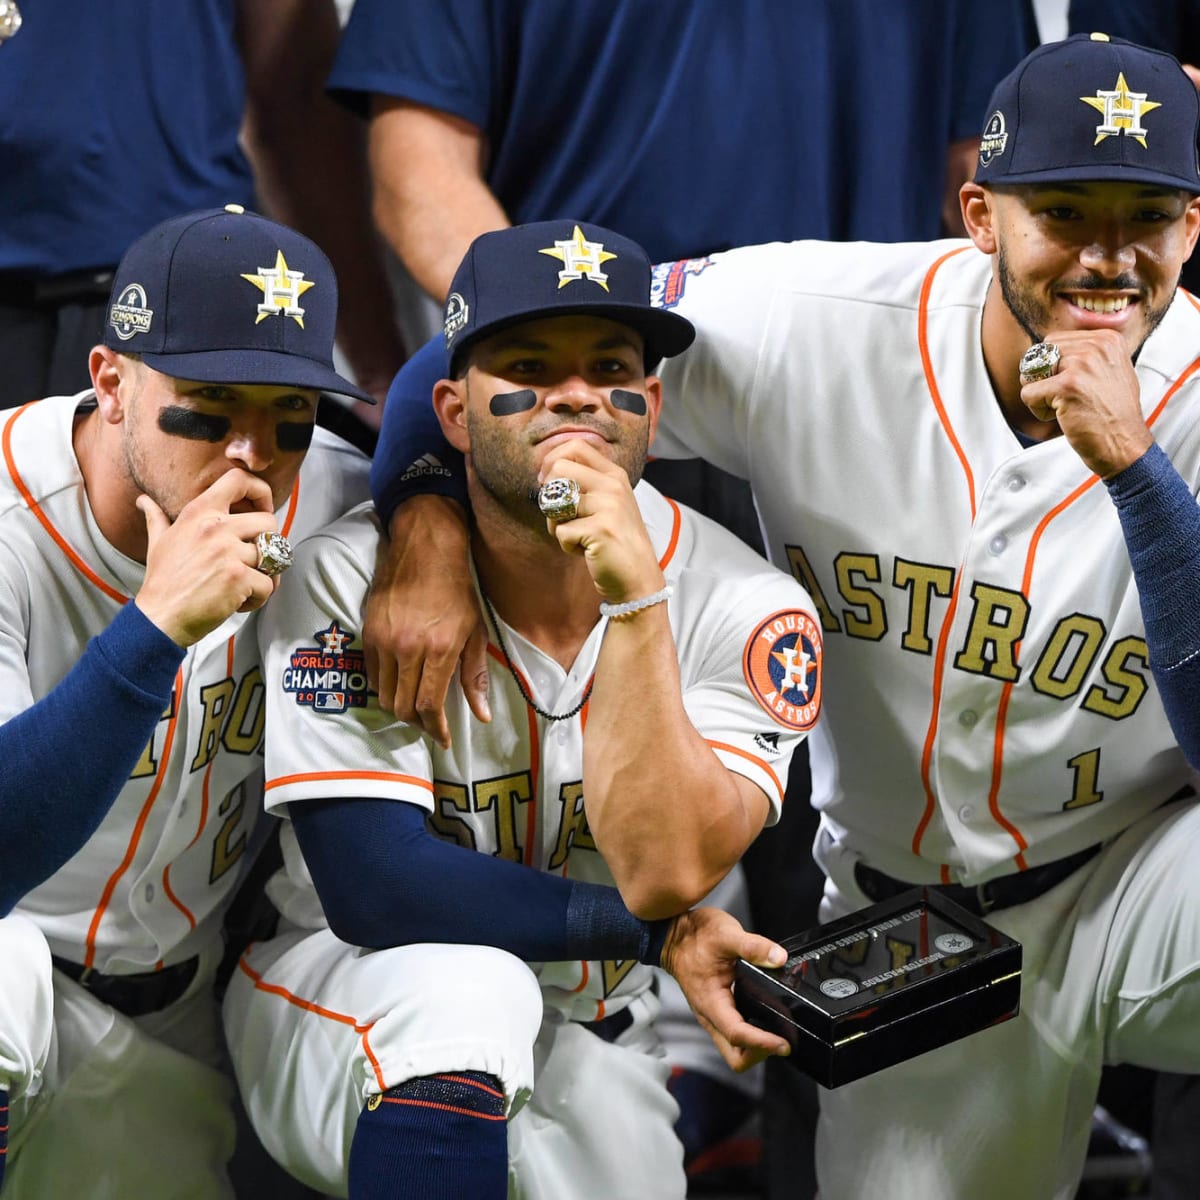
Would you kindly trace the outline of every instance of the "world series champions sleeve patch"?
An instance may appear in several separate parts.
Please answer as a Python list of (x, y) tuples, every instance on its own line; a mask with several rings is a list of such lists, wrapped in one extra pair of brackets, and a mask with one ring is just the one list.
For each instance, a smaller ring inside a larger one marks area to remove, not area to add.
[(776, 613), (762, 622), (747, 641), (743, 656), (744, 675), (751, 692), (763, 708), (775, 721), (789, 729), (808, 731), (816, 724), (821, 705), (823, 649), (820, 631), (815, 621), (804, 611), (786, 610)]
[(283, 692), (293, 694), (298, 705), (310, 707), (319, 713), (340, 713), (367, 705), (369, 693), (363, 650), (349, 648), (356, 635), (342, 630), (335, 620), (326, 629), (315, 632), (312, 644), (295, 648), (289, 656), (289, 663), (283, 670), (282, 686)]

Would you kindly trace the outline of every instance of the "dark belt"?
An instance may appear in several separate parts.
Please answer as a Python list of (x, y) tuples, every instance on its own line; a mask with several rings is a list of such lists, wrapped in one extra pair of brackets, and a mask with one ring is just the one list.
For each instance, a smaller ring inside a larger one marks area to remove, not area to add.
[(12, 271), (0, 271), (0, 305), (23, 308), (40, 307), (56, 307), (72, 303), (104, 302), (109, 296), (114, 276), (113, 269), (99, 268), (90, 270), (47, 276), (35, 275)]
[(199, 963), (198, 956), (160, 970), (142, 973), (122, 975), (104, 974), (53, 955), (53, 965), (87, 990), (99, 1000), (129, 1017), (141, 1016), (162, 1010), (183, 996), (195, 977)]
[[(955, 884), (928, 885), (935, 891), (977, 915), (982, 916), (993, 910), (1015, 906), (1034, 899), (1064, 880), (1099, 853), (1102, 844), (1096, 844), (1070, 856), (1016, 873), (996, 878), (974, 886)], [(884, 901), (920, 885), (898, 880), (858, 861), (855, 867), (856, 881), (863, 892), (874, 902)]]
[(578, 1022), (581, 1026), (607, 1042), (614, 1042), (634, 1024), (634, 1018), (631, 1009), (627, 1007), (593, 1022)]

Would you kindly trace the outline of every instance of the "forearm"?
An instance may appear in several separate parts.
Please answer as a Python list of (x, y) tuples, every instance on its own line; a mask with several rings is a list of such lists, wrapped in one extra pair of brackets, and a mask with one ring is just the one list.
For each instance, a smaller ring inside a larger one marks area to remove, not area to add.
[(622, 619), (610, 620), (597, 668), (584, 737), (584, 793), (589, 827), (630, 909), (645, 918), (662, 918), (682, 912), (703, 898), (739, 859), (764, 824), (769, 810), (765, 794), (727, 769), (688, 718), (682, 698), (676, 648), (664, 603)]
[(465, 471), (462, 457), (445, 439), (432, 404), (433, 387), (445, 373), (445, 344), (440, 336), (428, 342), (411, 356), (394, 380), (387, 398), (379, 441), (371, 466), (371, 494), (386, 529), (398, 505), (413, 495), (432, 493), (452, 497), (467, 505)]
[(269, 214), (311, 237), (330, 256), (339, 284), (337, 340), (361, 385), (381, 400), (405, 357), (393, 316), (394, 304), (383, 267), (383, 247), (371, 223), (365, 124), (328, 97), (323, 90), (340, 33), (332, 0), (274, 0), (244, 13), (241, 31), (247, 83), (245, 138), (255, 169), (258, 191)]
[(369, 140), (371, 173), (376, 185), (374, 213), (379, 229), (420, 286), (439, 304), (445, 300), (454, 274), (471, 241), (479, 234), (508, 226), (508, 218), (483, 179), (485, 147), (482, 132), (465, 120), (421, 105), (388, 97), (374, 98)]
[(665, 923), (648, 924), (630, 914), (613, 888), (570, 880), (438, 840), (425, 827), (423, 810), (398, 800), (304, 801), (293, 806), (294, 829), (334, 932), (347, 943), (378, 948), (424, 942), (491, 945), (533, 962), (585, 959), (634, 958), (657, 965), (666, 931)]
[(1153, 674), (1166, 712), (1180, 747), (1191, 764), (1200, 767), (1200, 512), (1191, 491), (1157, 443), (1130, 467), (1105, 481), (1119, 515), (1138, 590)]
[(0, 916), (8, 912), (23, 895), (49, 878), (86, 843), (103, 819), (130, 776), (169, 703), (174, 679), (185, 652), (155, 627), (130, 602), (104, 632), (91, 640), (77, 664), (47, 696), (0, 726)]

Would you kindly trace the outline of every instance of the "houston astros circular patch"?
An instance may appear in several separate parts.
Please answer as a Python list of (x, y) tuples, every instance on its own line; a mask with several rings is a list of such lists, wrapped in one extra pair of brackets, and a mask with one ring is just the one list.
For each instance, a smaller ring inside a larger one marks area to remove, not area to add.
[(744, 676), (752, 693), (766, 712), (776, 721), (787, 728), (806, 731), (812, 728), (819, 716), (821, 697), (822, 642), (819, 627), (809, 613), (793, 610), (785, 610), (772, 615), (757, 628), (748, 640), (743, 655)]

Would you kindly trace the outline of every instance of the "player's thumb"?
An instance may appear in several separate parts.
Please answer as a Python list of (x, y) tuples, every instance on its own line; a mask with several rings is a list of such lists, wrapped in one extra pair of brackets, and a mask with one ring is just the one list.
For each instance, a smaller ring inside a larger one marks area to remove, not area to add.
[(135, 502), (137, 507), (143, 514), (146, 524), (148, 544), (148, 549), (153, 547), (158, 539), (170, 526), (170, 522), (162, 510), (151, 497), (143, 493), (138, 496)]
[(783, 947), (763, 936), (755, 934), (746, 934), (740, 950), (740, 957), (755, 966), (777, 968), (783, 966), (789, 956)]

